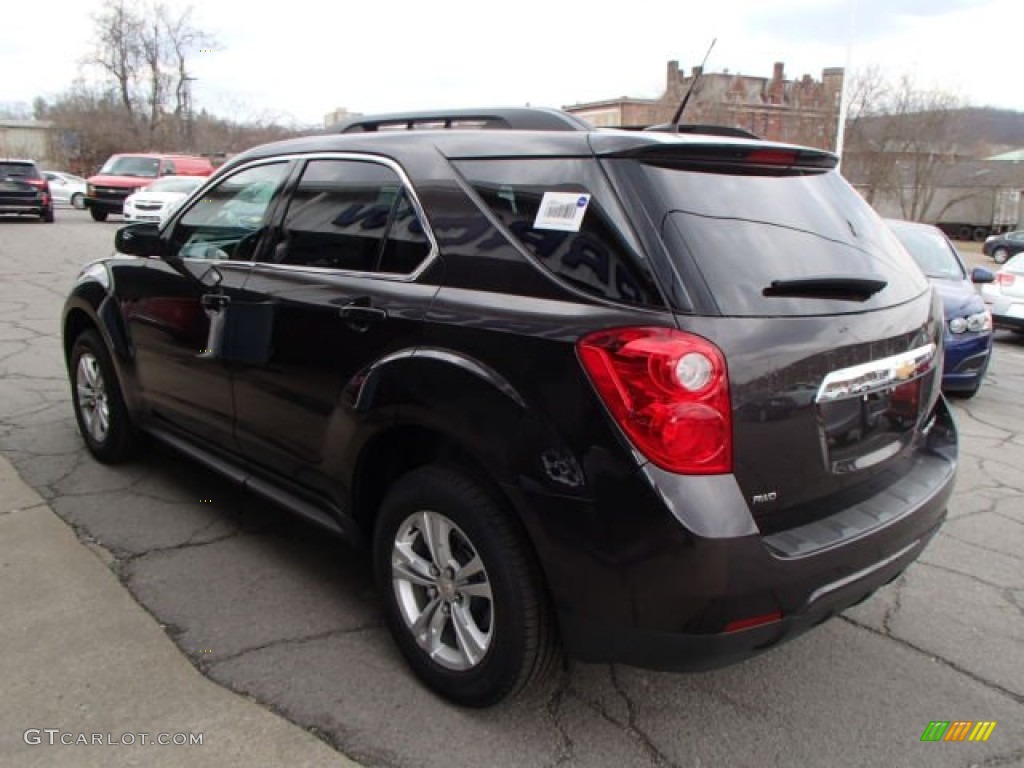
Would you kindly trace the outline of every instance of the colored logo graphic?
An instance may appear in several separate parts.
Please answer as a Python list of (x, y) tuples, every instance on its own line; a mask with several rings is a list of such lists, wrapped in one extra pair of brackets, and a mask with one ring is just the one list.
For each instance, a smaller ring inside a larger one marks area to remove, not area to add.
[(931, 721), (926, 728), (920, 739), (923, 742), (950, 741), (970, 741), (983, 742), (988, 740), (996, 725), (996, 721)]

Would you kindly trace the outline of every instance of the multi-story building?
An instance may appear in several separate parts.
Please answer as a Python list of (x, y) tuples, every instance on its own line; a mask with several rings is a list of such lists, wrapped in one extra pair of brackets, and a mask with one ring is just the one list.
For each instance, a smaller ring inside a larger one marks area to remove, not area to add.
[(669, 61), (665, 93), (658, 99), (647, 99), (626, 97), (573, 105), (563, 108), (599, 126), (643, 126), (669, 122), (685, 95), (697, 80), (682, 122), (694, 124), (716, 124), (743, 129), (766, 139), (804, 144), (829, 149), (835, 148), (844, 72), (842, 67), (825, 68), (819, 81), (806, 74), (798, 80), (786, 80), (783, 62), (775, 63), (772, 77), (761, 77), (725, 72), (703, 73), (701, 67), (693, 67), (689, 74), (680, 69), (677, 61)]

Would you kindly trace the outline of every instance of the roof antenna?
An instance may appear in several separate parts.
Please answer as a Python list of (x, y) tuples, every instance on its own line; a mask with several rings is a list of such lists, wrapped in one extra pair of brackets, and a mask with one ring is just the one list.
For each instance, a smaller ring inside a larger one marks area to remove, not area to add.
[(709, 47), (702, 62), (700, 69), (694, 77), (688, 90), (673, 117), (671, 123), (675, 132), (679, 133), (680, 120), (683, 113), (698, 81), (702, 75), (708, 58), (718, 38), (714, 38)]

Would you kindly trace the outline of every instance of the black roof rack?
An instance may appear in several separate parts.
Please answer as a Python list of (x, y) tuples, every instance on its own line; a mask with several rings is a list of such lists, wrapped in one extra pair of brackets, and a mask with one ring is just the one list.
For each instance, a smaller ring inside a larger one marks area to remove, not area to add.
[(523, 130), (592, 131), (594, 126), (580, 118), (558, 109), (527, 107), (517, 108), (452, 109), (384, 114), (357, 117), (326, 129), (324, 133), (351, 133), (393, 130), (458, 129), (502, 129)]

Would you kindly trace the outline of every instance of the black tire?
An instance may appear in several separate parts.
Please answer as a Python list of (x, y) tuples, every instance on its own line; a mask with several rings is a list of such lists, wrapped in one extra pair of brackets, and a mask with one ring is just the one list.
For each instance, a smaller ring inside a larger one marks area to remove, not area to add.
[(1001, 247), (994, 249), (992, 256), (995, 263), (1000, 265), (1005, 263), (1008, 259), (1008, 252), (1006, 248)]
[[(520, 692), (548, 673), (559, 654), (550, 607), (540, 572), (524, 535), (487, 492), (461, 472), (431, 464), (399, 478), (382, 503), (374, 537), (374, 569), (386, 619), (398, 647), (416, 675), (436, 693), (457, 704), (470, 707), (487, 707)], [(449, 574), (426, 571), (439, 560), (424, 531), (440, 521), (449, 525), (443, 540), (448, 563), (452, 563)], [(401, 557), (406, 573), (425, 574), (414, 583), (394, 568)], [(414, 632), (414, 613), (424, 622), (420, 642)], [(458, 573), (475, 573), (469, 581), (459, 582)], [(466, 566), (476, 555), (483, 567)], [(432, 655), (419, 642), (432, 645)], [(468, 635), (474, 642), (460, 640)]]
[(95, 208), (90, 208), (90, 213), (93, 220), (98, 222), (102, 222), (106, 221), (108, 214), (106, 211), (99, 210)]
[(81, 193), (75, 193), (70, 197), (70, 202), (73, 208), (78, 210), (82, 210), (85, 208), (84, 195)]
[(138, 442), (136, 432), (123, 398), (117, 376), (105, 344), (95, 330), (85, 330), (77, 337), (72, 348), (69, 368), (73, 406), (80, 433), (90, 453), (101, 462), (111, 464), (123, 462), (129, 457)]
[(974, 397), (980, 389), (980, 382), (978, 385), (970, 389), (953, 390), (945, 393), (955, 399), (960, 400), (968, 400)]
[(44, 210), (40, 215), (41, 220), (46, 223), (53, 223), (55, 219), (54, 214), (54, 210), (51, 208)]

